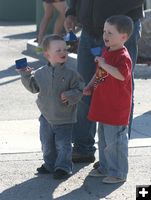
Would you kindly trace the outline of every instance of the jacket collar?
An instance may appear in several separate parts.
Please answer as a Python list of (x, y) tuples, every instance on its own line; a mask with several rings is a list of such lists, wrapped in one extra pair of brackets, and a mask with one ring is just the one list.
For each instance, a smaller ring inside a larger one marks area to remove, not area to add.
[(52, 64), (48, 62), (47, 66), (52, 70), (53, 68), (56, 72), (61, 70), (65, 67), (65, 63), (59, 64), (59, 63), (54, 65), (50, 65)]

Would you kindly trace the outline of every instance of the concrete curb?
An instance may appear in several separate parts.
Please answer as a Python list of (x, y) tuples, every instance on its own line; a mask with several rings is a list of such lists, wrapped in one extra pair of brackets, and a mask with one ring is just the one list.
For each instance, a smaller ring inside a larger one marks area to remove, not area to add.
[[(39, 123), (37, 119), (32, 119), (34, 120), (18, 120), (4, 121), (0, 121), (0, 128), (1, 126), (0, 135), (0, 154), (9, 153), (30, 152), (40, 152), (41, 150), (41, 146), (39, 136)], [(147, 125), (150, 120), (150, 116), (146, 117), (142, 118), (141, 117), (141, 122), (140, 126), (138, 126), (139, 124), (138, 123), (134, 121), (134, 127), (132, 130), (132, 136), (130, 140), (129, 141), (129, 148), (142, 147), (150, 147), (151, 145), (151, 140), (150, 136), (146, 137), (142, 135), (142, 131), (147, 130), (145, 131), (150, 130), (151, 126), (145, 126), (145, 122), (147, 122)], [(96, 139), (95, 137), (96, 145), (95, 143), (96, 148), (98, 148), (97, 146), (98, 138), (96, 133)], [(142, 129), (141, 131), (140, 127), (141, 125)], [(138, 129), (139, 131), (136, 130)]]

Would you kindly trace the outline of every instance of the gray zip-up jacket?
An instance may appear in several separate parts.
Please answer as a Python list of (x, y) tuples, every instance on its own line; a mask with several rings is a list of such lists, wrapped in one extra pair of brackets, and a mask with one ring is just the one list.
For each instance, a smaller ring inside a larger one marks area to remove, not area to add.
[[(43, 116), (46, 118), (49, 123), (56, 124), (61, 124), (74, 123), (78, 120), (76, 119), (77, 109), (77, 103), (79, 102), (82, 97), (82, 91), (84, 87), (84, 84), (83, 80), (80, 75), (76, 72), (68, 68), (64, 65), (57, 65), (53, 67), (50, 65), (46, 65), (42, 67), (37, 70), (32, 74), (29, 72), (24, 71), (20, 71), (21, 76), (21, 80), (26, 89), (33, 93), (38, 93), (38, 97), (36, 101), (38, 107)], [(68, 103), (63, 103), (61, 99), (61, 94), (63, 91), (68, 98)]]

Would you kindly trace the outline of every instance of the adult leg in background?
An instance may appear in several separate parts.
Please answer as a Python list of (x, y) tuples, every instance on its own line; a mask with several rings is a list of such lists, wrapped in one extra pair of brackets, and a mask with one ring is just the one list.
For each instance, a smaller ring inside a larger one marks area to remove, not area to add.
[(60, 34), (62, 31), (64, 23), (65, 17), (65, 11), (67, 6), (66, 1), (61, 1), (59, 2), (53, 3), (54, 8), (58, 11), (58, 15), (55, 23), (53, 33), (56, 34)]
[(44, 14), (40, 24), (38, 35), (37, 40), (38, 38), (38, 44), (40, 45), (44, 36), (45, 33), (49, 23), (52, 17), (53, 13), (53, 7), (52, 3), (44, 2), (43, 1)]
[[(78, 122), (74, 125), (73, 134), (73, 145), (74, 143), (73, 150), (73, 157), (72, 155), (73, 162), (94, 162), (95, 159), (94, 154), (96, 149), (94, 145), (95, 142), (94, 137), (95, 139), (96, 127), (96, 123), (92, 122), (87, 119), (87, 114), (88, 114), (91, 97), (90, 96), (87, 96), (83, 97), (78, 106)], [(90, 49), (93, 47), (104, 45), (102, 41), (98, 41), (82, 30), (82, 31), (79, 44), (78, 53), (78, 64), (77, 68), (78, 72), (82, 75), (86, 84), (88, 83), (94, 74), (96, 69), (96, 65), (94, 61), (94, 57), (91, 53)]]
[(133, 33), (127, 42), (126, 42), (125, 46), (126, 46), (128, 50), (132, 60), (132, 106), (130, 118), (128, 132), (129, 138), (130, 138), (132, 126), (133, 117), (134, 107), (134, 71), (137, 60), (138, 50), (138, 40), (140, 39), (141, 33), (141, 25), (140, 20), (139, 20), (134, 23), (134, 28)]

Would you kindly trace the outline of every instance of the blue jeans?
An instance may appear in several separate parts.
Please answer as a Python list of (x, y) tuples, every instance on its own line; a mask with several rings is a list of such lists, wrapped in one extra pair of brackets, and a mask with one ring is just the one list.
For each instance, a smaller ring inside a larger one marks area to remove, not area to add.
[(140, 39), (141, 35), (141, 25), (140, 20), (139, 20), (134, 23), (134, 29), (133, 33), (129, 39), (125, 44), (125, 45), (127, 48), (131, 57), (133, 66), (132, 67), (132, 106), (130, 118), (129, 123), (128, 134), (130, 139), (130, 137), (131, 131), (133, 118), (134, 104), (134, 71), (135, 65), (137, 61), (138, 49), (138, 40)]
[(55, 125), (48, 123), (46, 119), (45, 119), (42, 114), (39, 119), (40, 123), (40, 138), (42, 149), (44, 164), (45, 168), (51, 172), (56, 171), (54, 170), (60, 169), (64, 170), (67, 172), (71, 172), (72, 170), (72, 141), (72, 132), (73, 124), (69, 124)]
[[(94, 145), (95, 141), (94, 141), (96, 130), (96, 123), (94, 122), (90, 122), (87, 118), (91, 97), (83, 97), (78, 107), (78, 122), (74, 125), (73, 134), (73, 139), (74, 143), (73, 152), (74, 152), (85, 155), (94, 155), (96, 149), (95, 149)], [(83, 76), (85, 82), (88, 83), (94, 74), (96, 69), (96, 65), (94, 61), (94, 57), (89, 50), (93, 47), (99, 46), (103, 48), (104, 44), (103, 39), (97, 40), (91, 36), (86, 32), (82, 29), (78, 51), (78, 64), (77, 68), (79, 73)], [(134, 30), (132, 35), (128, 41), (127, 41), (126, 45), (132, 58), (133, 64), (133, 69), (135, 65), (137, 57), (137, 43), (140, 36), (141, 28), (140, 22), (139, 20), (135, 22), (134, 26)], [(131, 116), (130, 121), (129, 135), (130, 134), (133, 115), (133, 110), (134, 104), (133, 102)], [(134, 78), (133, 81), (133, 89), (134, 87)]]
[[(91, 97), (89, 96), (84, 96), (78, 105), (78, 109), (77, 118), (78, 122), (74, 125), (73, 130), (73, 144), (74, 142), (73, 152), (74, 152), (85, 155), (94, 155), (96, 149), (94, 146), (95, 141), (94, 139), (96, 131), (96, 123), (94, 122), (90, 122), (87, 118)], [(84, 31), (82, 29), (78, 51), (78, 60), (77, 58), (78, 64), (77, 69), (78, 71), (83, 77), (86, 84), (90, 81), (95, 72), (96, 68), (96, 65), (94, 61), (94, 57), (91, 53), (90, 50), (92, 47), (101, 46), (103, 45), (103, 41), (97, 40), (93, 38)]]
[(109, 176), (113, 176), (118, 178), (125, 179), (127, 178), (128, 168), (128, 131), (127, 126), (113, 126), (101, 123), (99, 123), (98, 132), (98, 136), (99, 140), (98, 144), (99, 148), (99, 157), (100, 165), (98, 169), (101, 172), (108, 175)]

